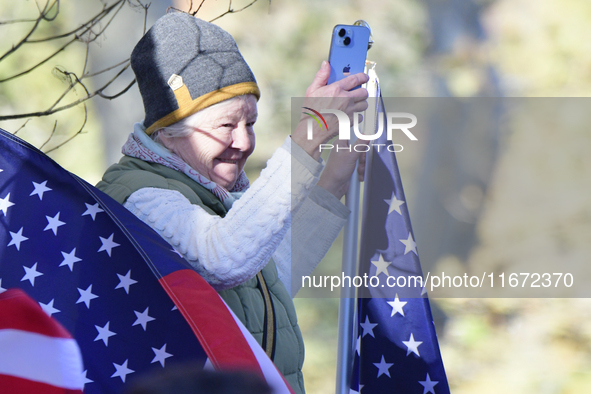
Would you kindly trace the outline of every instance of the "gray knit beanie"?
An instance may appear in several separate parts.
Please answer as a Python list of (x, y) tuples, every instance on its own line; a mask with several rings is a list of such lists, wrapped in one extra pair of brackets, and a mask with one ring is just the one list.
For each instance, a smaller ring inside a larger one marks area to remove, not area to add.
[(235, 42), (231, 35), (219, 27), (182, 12), (173, 12), (165, 15), (158, 20), (137, 44), (131, 55), (131, 66), (135, 74), (145, 108), (144, 126), (148, 135), (160, 128), (168, 126), (201, 110), (212, 105), (239, 95), (252, 94), (259, 98), (260, 93), (253, 74), (241, 55)]

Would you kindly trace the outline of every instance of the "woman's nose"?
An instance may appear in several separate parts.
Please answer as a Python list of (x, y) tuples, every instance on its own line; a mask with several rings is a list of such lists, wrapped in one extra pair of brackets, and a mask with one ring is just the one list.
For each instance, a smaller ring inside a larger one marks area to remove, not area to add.
[(232, 148), (237, 149), (241, 151), (249, 151), (252, 147), (252, 140), (249, 131), (245, 125), (240, 125), (233, 130), (233, 136)]

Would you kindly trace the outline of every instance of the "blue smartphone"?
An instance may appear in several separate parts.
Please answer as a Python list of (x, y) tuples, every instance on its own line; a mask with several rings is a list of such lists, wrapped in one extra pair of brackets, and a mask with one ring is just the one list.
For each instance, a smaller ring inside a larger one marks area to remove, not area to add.
[(329, 57), (329, 61), (331, 69), (328, 84), (342, 79), (349, 75), (359, 73), (364, 71), (365, 64), (370, 36), (370, 31), (366, 26), (350, 25), (338, 25), (333, 28)]

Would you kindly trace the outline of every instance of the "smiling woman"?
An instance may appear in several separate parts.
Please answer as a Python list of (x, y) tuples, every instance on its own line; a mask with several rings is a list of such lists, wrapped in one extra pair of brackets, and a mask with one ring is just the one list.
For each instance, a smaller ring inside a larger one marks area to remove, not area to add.
[(152, 136), (154, 140), (159, 142), (189, 165), (207, 178), (228, 190), (233, 188), (243, 169), (247, 159), (255, 149), (255, 136), (253, 127), (257, 117), (256, 97), (252, 95), (243, 95), (219, 103), (198, 112), (171, 126), (157, 130)]
[[(331, 155), (325, 167), (319, 157), (318, 146), (335, 136), (327, 129), (314, 134), (314, 139), (308, 141), (306, 122), (302, 122), (273, 154), (257, 181), (250, 185), (243, 170), (245, 163), (255, 148), (254, 124), (257, 118), (257, 101), (260, 95), (254, 76), (238, 50), (233, 38), (219, 27), (184, 13), (172, 13), (160, 18), (136, 46), (131, 56), (131, 62), (144, 103), (145, 119), (136, 124), (122, 150), (124, 157), (108, 169), (97, 186), (150, 226), (172, 245), (209, 284), (214, 287), (271, 358), (296, 393), (305, 393), (302, 371), (304, 347), (291, 296), (297, 292), (301, 283), (296, 277), (310, 274), (323, 257), (343, 226), (350, 212), (340, 201), (361, 153), (345, 150)], [(307, 91), (306, 97), (350, 97), (339, 101), (337, 109), (349, 115), (367, 108), (367, 89), (354, 89), (368, 80), (366, 74), (356, 74), (327, 86), (330, 66), (325, 62)], [(291, 250), (292, 234), (307, 250)]]

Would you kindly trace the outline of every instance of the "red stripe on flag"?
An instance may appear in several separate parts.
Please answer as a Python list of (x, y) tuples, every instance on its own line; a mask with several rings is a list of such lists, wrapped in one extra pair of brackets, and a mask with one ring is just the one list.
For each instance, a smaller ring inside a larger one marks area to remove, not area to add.
[(70, 334), (58, 323), (49, 317), (41, 308), (38, 303), (27, 296), (26, 293), (19, 289), (10, 289), (0, 294), (0, 312), (3, 316), (0, 320), (0, 329), (13, 329), (26, 331), (52, 337), (63, 338), (72, 338)]
[(82, 390), (74, 390), (62, 388), (39, 382), (37, 382), (17, 377), (4, 375), (0, 374), (0, 393), (37, 394), (41, 393), (46, 394), (79, 394), (83, 392)]
[(212, 363), (216, 368), (229, 369), (246, 369), (263, 376), (258, 362), (256, 358), (225, 304), (214, 289), (198, 274), (190, 268), (173, 272), (163, 277), (159, 281), (184, 317), (197, 337), (207, 355)]

